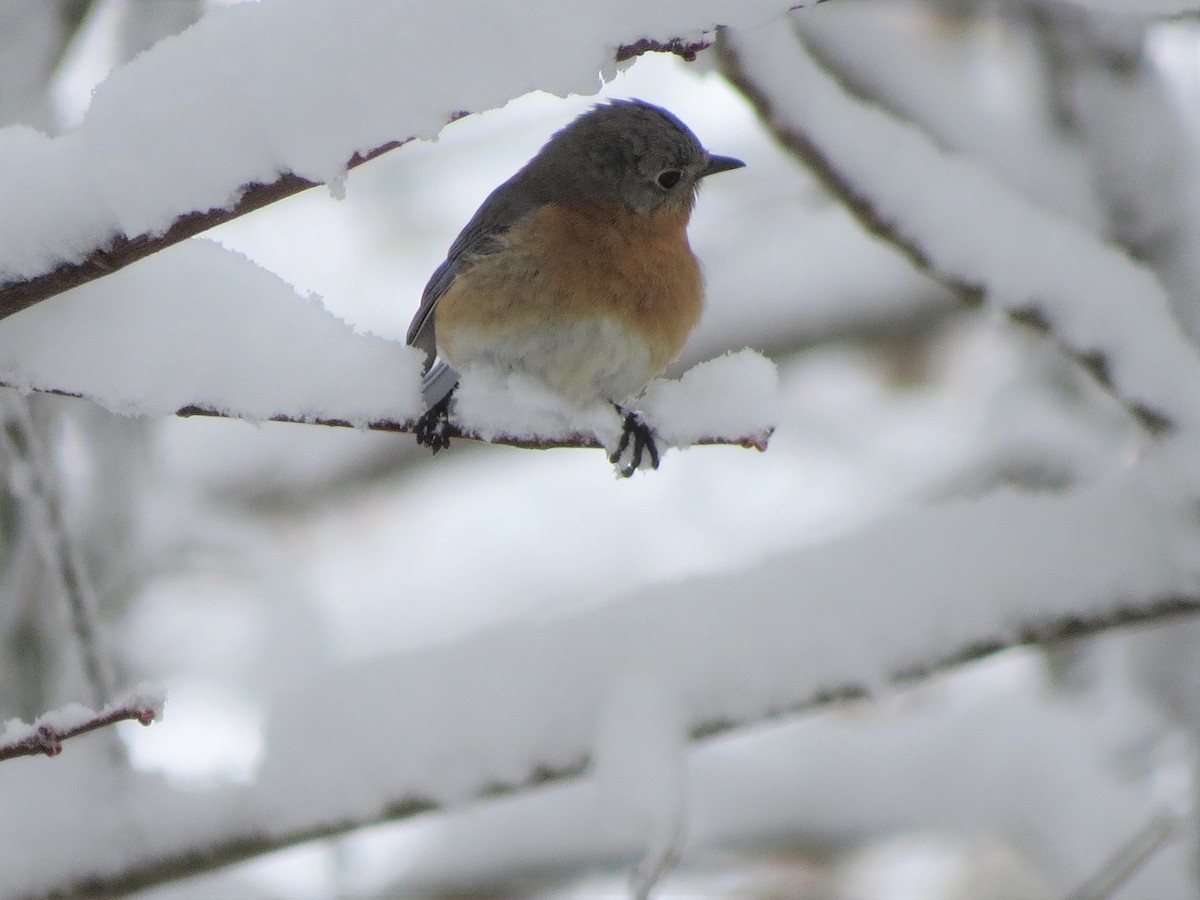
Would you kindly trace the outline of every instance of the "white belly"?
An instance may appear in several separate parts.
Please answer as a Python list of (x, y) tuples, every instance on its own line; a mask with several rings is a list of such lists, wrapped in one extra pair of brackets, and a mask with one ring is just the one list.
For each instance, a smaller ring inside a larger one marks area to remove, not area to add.
[(501, 335), (483, 335), (475, 329), (456, 328), (448, 340), (439, 333), (439, 353), (457, 370), (485, 365), (506, 372), (520, 372), (538, 379), (580, 409), (602, 401), (621, 402), (640, 392), (657, 373), (649, 370), (650, 353), (641, 338), (616, 319), (598, 318), (566, 324), (539, 323), (534, 327), (511, 330)]

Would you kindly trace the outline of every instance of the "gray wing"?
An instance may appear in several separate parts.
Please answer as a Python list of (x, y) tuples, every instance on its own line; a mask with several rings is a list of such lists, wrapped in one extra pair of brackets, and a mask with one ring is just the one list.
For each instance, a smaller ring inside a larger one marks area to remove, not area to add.
[(459, 271), (469, 266), (473, 258), (495, 251), (500, 246), (497, 238), (539, 205), (524, 188), (522, 176), (524, 170), (492, 192), (452, 244), (445, 260), (433, 273), (423, 292), (420, 306), (409, 327), (406, 342), (424, 351), (426, 358), (422, 391), (427, 407), (444, 398), (457, 383), (457, 374), (443, 361), (437, 360), (434, 314), (438, 300), (446, 293)]

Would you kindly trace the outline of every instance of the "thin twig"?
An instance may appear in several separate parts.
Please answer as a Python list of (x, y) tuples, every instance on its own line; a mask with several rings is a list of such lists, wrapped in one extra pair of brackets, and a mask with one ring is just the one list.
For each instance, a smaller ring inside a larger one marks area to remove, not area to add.
[(9, 480), (13, 493), (20, 501), (23, 513), (30, 525), (45, 568), (64, 605), (76, 639), (76, 644), (93, 704), (99, 707), (113, 692), (112, 669), (104, 649), (98, 621), (98, 601), (78, 544), (72, 538), (63, 516), (56, 474), (33, 418), (27, 398), (9, 390), (3, 398), (3, 414), (0, 418), (0, 444), (9, 458)]
[(53, 757), (62, 752), (62, 743), (74, 737), (124, 721), (133, 720), (147, 726), (161, 717), (161, 701), (155, 698), (138, 696), (113, 707), (83, 717), (69, 725), (54, 724), (59, 714), (51, 713), (34, 722), (27, 733), (17, 739), (5, 740), (5, 735), (0, 734), (0, 761), (26, 756), (43, 755)]
[(1111, 897), (1171, 840), (1181, 823), (1180, 817), (1173, 813), (1163, 813), (1153, 819), (1140, 829), (1108, 859), (1098, 872), (1084, 884), (1070, 894), (1067, 900), (1106, 900)]
[(628, 883), (630, 895), (633, 900), (649, 900), (656, 886), (678, 866), (683, 854), (686, 835), (686, 804), (681, 800), (671, 814), (671, 821), (667, 830), (663, 835), (657, 836), (635, 868), (630, 872)]

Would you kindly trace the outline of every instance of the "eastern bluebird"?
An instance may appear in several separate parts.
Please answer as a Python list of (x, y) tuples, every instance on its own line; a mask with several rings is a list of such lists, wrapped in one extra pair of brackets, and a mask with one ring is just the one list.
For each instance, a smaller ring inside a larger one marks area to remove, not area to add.
[[(597, 106), (555, 134), (519, 172), (492, 192), (452, 244), (445, 261), (432, 273), (406, 340), (427, 353), (422, 391), (427, 409), (415, 428), (417, 440), (437, 451), (448, 445), (446, 428), (449, 404), (461, 369), (475, 365), (534, 376), (577, 408), (608, 401), (624, 419), (621, 443), (610, 459), (626, 477), (639, 467), (646, 452), (655, 468), (660, 460), (652, 431), (636, 412), (623, 406), (674, 360), (701, 315), (704, 288), (700, 268), (685, 234), (701, 178), (745, 165), (740, 160), (709, 154), (685, 125), (665, 109), (631, 99)], [(619, 464), (628, 449), (631, 463)]]

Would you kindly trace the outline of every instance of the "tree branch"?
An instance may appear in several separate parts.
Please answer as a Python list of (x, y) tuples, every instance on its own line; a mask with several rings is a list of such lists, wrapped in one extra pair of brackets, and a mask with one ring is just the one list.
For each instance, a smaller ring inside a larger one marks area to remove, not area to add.
[[(805, 132), (801, 124), (777, 115), (771, 92), (750, 75), (730, 41), (721, 32), (717, 41), (717, 52), (723, 74), (749, 101), (781, 146), (799, 159), (825, 188), (868, 232), (893, 246), (917, 269), (927, 274), (947, 289), (967, 307), (980, 308), (988, 294), (988, 285), (963, 279), (939, 266), (917, 240), (903, 233), (899, 224), (882, 215), (869, 195), (854, 184), (814, 138)], [(1031, 301), (1028, 306), (1018, 309), (1005, 309), (1001, 311), (1012, 323), (1031, 328), (1051, 338), (1064, 354), (1081, 366), (1096, 383), (1126, 409), (1145, 431), (1152, 435), (1159, 435), (1171, 430), (1176, 424), (1168, 413), (1122, 393), (1113, 382), (1108, 358), (1100, 352), (1075, 346), (1054, 332), (1048, 315)], [(803, 36), (796, 34), (797, 52), (807, 52)]]
[[(484, 438), (474, 432), (449, 422), (445, 432), (447, 437), (526, 449), (542, 450), (560, 448), (604, 449), (603, 445), (591, 434), (576, 433), (557, 438), (525, 437), (502, 435)], [(314, 418), (304, 419), (281, 415), (272, 417), (268, 421), (352, 428), (362, 427), (367, 430), (400, 433), (415, 433), (416, 420), (404, 421), (383, 420), (370, 422), (363, 426), (358, 426), (346, 420)], [(694, 445), (729, 445), (765, 451), (773, 430), (762, 433), (731, 438), (705, 437), (695, 440)], [(177, 411), (176, 415), (182, 417), (203, 416), (219, 418), (237, 418), (221, 412), (199, 406), (188, 406)]]
[[(544, 450), (549, 449), (604, 449), (603, 445), (591, 434), (576, 433), (555, 438), (527, 437), (501, 435), (485, 438), (474, 432), (449, 422), (445, 434), (451, 438), (526, 449)], [(411, 434), (415, 432), (417, 421), (376, 420), (362, 424), (334, 418), (304, 418), (285, 415), (270, 416), (266, 421), (343, 428), (354, 428), (374, 431)], [(738, 446), (765, 452), (775, 429), (771, 428), (761, 432), (735, 437), (702, 437), (692, 442), (693, 446)], [(200, 405), (188, 405), (177, 410), (175, 415), (182, 418), (199, 417), (234, 419), (244, 418)], [(63, 390), (33, 388), (36, 392), (91, 401), (89, 397), (81, 393)], [(19, 390), (16, 386), (0, 382), (0, 388)]]
[(163, 700), (161, 696), (144, 693), (136, 693), (98, 712), (78, 707), (47, 713), (29, 725), (20, 722), (10, 723), (0, 735), (0, 761), (26, 756), (57, 756), (62, 750), (62, 743), (71, 738), (127, 720), (137, 721), (146, 726), (161, 718)]
[[(132, 237), (116, 234), (104, 245), (96, 248), (81, 262), (63, 264), (41, 275), (0, 286), (0, 320), (56, 295), (112, 273), (179, 242), (319, 184), (288, 172), (269, 184), (251, 183), (240, 188), (239, 199), (229, 208), (187, 212), (181, 215), (163, 232), (158, 234), (143, 234)], [(411, 139), (390, 142), (365, 153), (355, 154), (346, 164), (346, 169), (352, 169), (406, 143)]]
[[(441, 804), (425, 796), (404, 796), (387, 802), (376, 815), (331, 822), (315, 822), (272, 834), (253, 832), (231, 835), (215, 841), (133, 863), (121, 872), (89, 875), (46, 885), (43, 892), (25, 897), (87, 898), (112, 896), (149, 888), (172, 880), (194, 876), (312, 840), (334, 837), (373, 825), (406, 819), (442, 808)], [(1009, 640), (978, 640), (932, 661), (893, 672), (890, 681), (902, 686), (1009, 649), (1077, 640), (1128, 627), (1200, 614), (1200, 596), (1169, 596), (1137, 606), (1130, 606), (1095, 615), (1067, 615), (1027, 625)], [(841, 701), (869, 698), (878, 685), (847, 684), (822, 690), (776, 707), (764, 717), (747, 720), (720, 719), (697, 723), (689, 729), (689, 738), (696, 743), (742, 729), (816, 710)], [(586, 773), (591, 761), (585, 756), (564, 765), (533, 767), (522, 780), (489, 784), (476, 793), (476, 801), (528, 793), (538, 787), (577, 779)]]
[[(33, 277), (0, 285), (0, 320), (56, 295), (107, 275), (186, 239), (320, 184), (291, 173), (284, 173), (270, 183), (253, 182), (242, 186), (237, 192), (237, 199), (230, 207), (182, 212), (164, 231), (130, 236), (115, 233), (103, 244), (95, 248), (80, 262), (62, 264), (49, 271)], [(664, 42), (644, 38), (618, 48), (615, 54), (616, 61), (625, 61), (648, 52), (668, 52), (692, 62), (698, 52), (710, 46), (708, 41), (689, 42), (676, 38)], [(346, 162), (345, 169), (350, 170), (410, 142), (410, 137), (388, 142), (365, 152), (356, 153)], [(469, 112), (461, 111), (450, 116), (448, 123), (467, 116)]]

